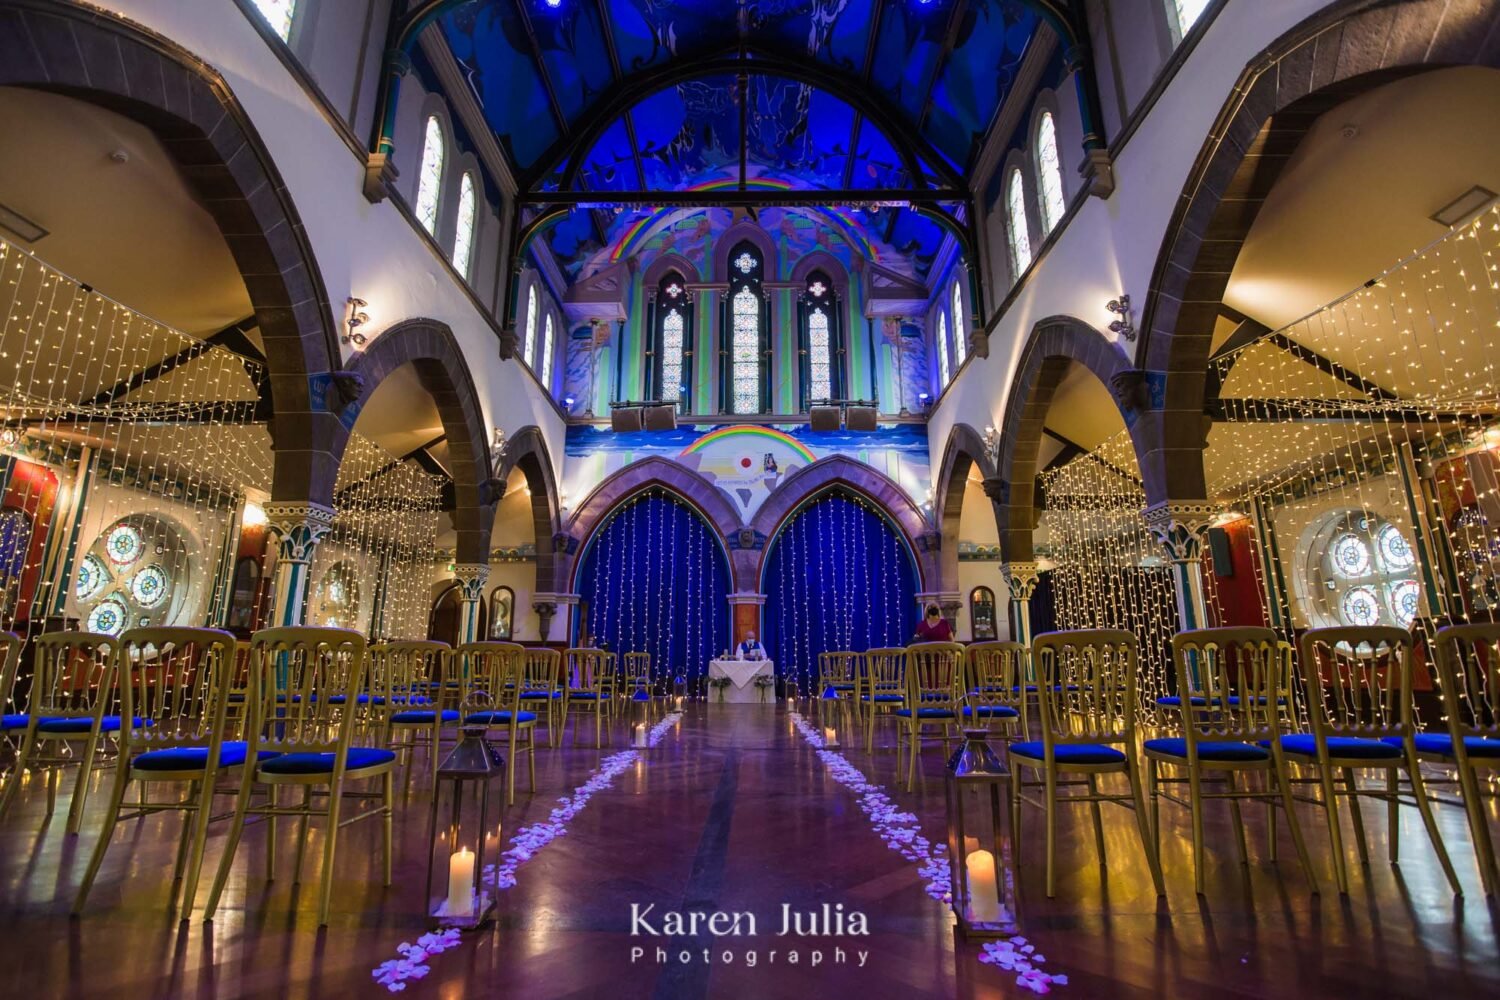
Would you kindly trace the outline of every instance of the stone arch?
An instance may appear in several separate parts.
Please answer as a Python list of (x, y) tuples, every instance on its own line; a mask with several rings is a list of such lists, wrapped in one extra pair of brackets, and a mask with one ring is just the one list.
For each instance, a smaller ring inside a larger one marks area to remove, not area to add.
[(648, 291), (655, 289), (668, 272), (675, 270), (682, 274), (685, 281), (697, 281), (702, 280), (698, 266), (679, 253), (669, 251), (657, 255), (643, 272), (642, 287)]
[[(770, 543), (780, 529), (799, 508), (819, 494), (839, 486), (860, 494), (886, 513), (903, 536), (916, 560), (919, 591), (931, 590), (940, 577), (938, 562), (939, 537), (906, 492), (893, 480), (869, 465), (841, 455), (834, 455), (805, 466), (788, 476), (755, 513), (749, 526), (753, 534), (753, 550), (745, 553), (753, 558), (735, 562), (736, 584), (741, 592), (759, 592)], [(736, 555), (752, 547), (742, 545)]]
[(333, 466), (329, 476), (331, 482), (359, 413), (381, 382), (397, 369), (411, 363), (424, 389), (433, 397), (448, 441), (454, 492), (451, 516), (457, 539), (457, 562), (487, 564), (497, 490), (492, 476), (488, 434), (479, 397), (461, 349), (449, 326), (436, 320), (418, 318), (401, 322), (380, 333), (347, 369), (359, 391), (357, 399), (344, 408), (330, 458)]
[(1212, 334), (1235, 261), (1265, 199), (1309, 127), (1324, 112), (1364, 92), (1407, 75), (1458, 65), (1500, 66), (1500, 48), (1492, 43), (1500, 11), (1456, 6), (1443, 0), (1365, 1), (1336, 5), (1301, 22), (1252, 60), (1240, 76), (1191, 169), (1164, 236), (1143, 312), (1140, 357), (1144, 368), (1164, 374), (1159, 412), (1160, 438), (1147, 465), (1164, 470), (1168, 492), (1147, 493), (1150, 501), (1202, 499), (1207, 493), (1202, 462), (1202, 421)]
[(732, 224), (715, 239), (712, 276), (714, 281), (723, 282), (729, 280), (729, 254), (741, 241), (749, 241), (760, 249), (764, 265), (762, 271), (766, 282), (780, 280), (780, 262), (775, 243), (767, 232), (755, 223), (743, 219)]
[[(1154, 428), (1149, 422), (1139, 420), (1135, 404), (1121, 405), (1121, 395), (1133, 401), (1141, 383), (1134, 379), (1130, 361), (1113, 342), (1084, 322), (1068, 316), (1053, 316), (1038, 322), (1031, 332), (1012, 381), (1000, 430), (1000, 449), (995, 461), (995, 475), (985, 486), (996, 509), (1002, 553), (1006, 562), (1029, 562), (1034, 558), (1032, 533), (1036, 525), (1034, 494), (1043, 428), (1052, 397), (1072, 362), (1079, 362), (1110, 389), (1132, 436), (1138, 458), (1149, 450)], [(1140, 462), (1148, 496), (1152, 496), (1152, 480), (1145, 462)]]
[(796, 284), (800, 290), (805, 284), (813, 271), (821, 270), (828, 274), (834, 285), (838, 297), (843, 301), (848, 302), (848, 269), (832, 254), (823, 250), (813, 250), (798, 259), (791, 273), (790, 280)]
[(334, 485), (328, 460), (338, 422), (314, 387), (339, 361), (338, 336), (326, 289), (297, 209), (262, 140), (224, 78), (200, 59), (173, 42), (131, 22), (63, 0), (38, 0), (0, 7), (0, 86), (29, 87), (73, 97), (124, 115), (151, 130), (178, 167), (184, 180), (218, 225), (243, 278), (266, 347), (275, 413), (270, 426), (274, 450), (273, 500), (328, 502)]
[(558, 534), (560, 525), (560, 503), (552, 461), (546, 446), (545, 436), (537, 426), (529, 425), (509, 437), (499, 466), (495, 471), (495, 478), (503, 489), (513, 470), (521, 470), (530, 492), (537, 565), (536, 592), (553, 593), (557, 589), (555, 538)]
[(969, 473), (976, 464), (985, 480), (992, 480), (996, 474), (994, 456), (988, 452), (981, 434), (968, 424), (958, 423), (951, 429), (934, 486), (937, 505), (936, 519), (941, 539), (939, 562), (941, 573), (938, 586), (932, 589), (940, 591), (956, 591), (958, 583), (957, 545), (961, 512)]
[(731, 577), (737, 588), (740, 577), (739, 545), (742, 523), (736, 507), (722, 491), (702, 476), (678, 463), (658, 456), (650, 456), (627, 466), (602, 481), (579, 506), (567, 523), (566, 531), (557, 538), (558, 557), (555, 572), (558, 585), (575, 586), (582, 548), (619, 505), (650, 487), (662, 487), (674, 493), (694, 507), (718, 536), (729, 554)]

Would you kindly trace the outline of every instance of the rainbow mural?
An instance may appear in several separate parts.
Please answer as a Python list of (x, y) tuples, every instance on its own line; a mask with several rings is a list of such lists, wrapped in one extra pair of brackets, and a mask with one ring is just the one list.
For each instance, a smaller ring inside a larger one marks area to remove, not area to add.
[(719, 441), (757, 438), (789, 447), (810, 464), (816, 460), (814, 455), (807, 447), (787, 433), (768, 426), (746, 425), (734, 425), (720, 428), (703, 435), (679, 453), (679, 459), (698, 453)]

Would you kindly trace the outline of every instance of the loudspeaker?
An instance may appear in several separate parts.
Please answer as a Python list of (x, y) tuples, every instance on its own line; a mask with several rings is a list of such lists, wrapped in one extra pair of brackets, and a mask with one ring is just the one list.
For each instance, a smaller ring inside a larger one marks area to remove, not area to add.
[(851, 405), (846, 408), (845, 416), (846, 428), (851, 431), (875, 431), (877, 427), (877, 412), (874, 406)]
[(1213, 571), (1216, 576), (1227, 578), (1234, 576), (1234, 569), (1231, 546), (1227, 531), (1223, 528), (1215, 527), (1208, 530), (1208, 538), (1212, 560)]
[(810, 421), (810, 429), (816, 431), (831, 431), (839, 429), (841, 421), (841, 410), (839, 406), (816, 405), (811, 407), (809, 411)]
[(649, 406), (644, 408), (644, 428), (648, 431), (668, 431), (676, 429), (676, 406)]
[(618, 407), (613, 409), (611, 415), (611, 427), (613, 431), (620, 432), (641, 431), (643, 424), (642, 408), (637, 406), (630, 407)]

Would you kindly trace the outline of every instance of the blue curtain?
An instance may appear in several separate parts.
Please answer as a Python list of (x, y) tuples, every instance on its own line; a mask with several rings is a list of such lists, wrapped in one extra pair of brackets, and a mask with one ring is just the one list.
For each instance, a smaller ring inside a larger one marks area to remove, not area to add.
[(726, 649), (729, 641), (728, 605), (729, 579), (727, 562), (712, 530), (692, 508), (662, 490), (641, 495), (621, 506), (595, 537), (583, 563), (577, 592), (586, 603), (589, 629), (597, 644), (621, 654), (643, 650), (650, 653), (655, 678), (687, 677), (695, 691), (710, 659)]
[(794, 679), (803, 695), (815, 690), (819, 655), (826, 651), (858, 651), (885, 646), (904, 646), (909, 642), (917, 624), (916, 575), (910, 552), (889, 522), (862, 498), (835, 492), (801, 510), (776, 537), (764, 576), (766, 646), (782, 679)]

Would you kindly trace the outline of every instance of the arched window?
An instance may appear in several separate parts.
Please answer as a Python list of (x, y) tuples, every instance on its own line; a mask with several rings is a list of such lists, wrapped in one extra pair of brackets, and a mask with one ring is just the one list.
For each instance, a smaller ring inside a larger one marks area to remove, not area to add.
[(100, 534), (81, 561), (74, 580), (73, 596), (87, 631), (118, 635), (127, 628), (176, 624), (188, 596), (190, 572), (186, 548), (175, 526), (152, 514), (133, 514), (113, 523)]
[(1415, 554), (1405, 534), (1397, 525), (1371, 511), (1338, 511), (1313, 524), (1304, 537), (1301, 577), (1303, 607), (1313, 626), (1356, 626), (1391, 625), (1407, 629), (1420, 611), (1421, 593)]
[(765, 302), (762, 288), (764, 267), (759, 248), (745, 240), (732, 249), (729, 256), (730, 287), (726, 305), (727, 321), (722, 328), (728, 330), (723, 399), (728, 412), (735, 414), (764, 413), (768, 406), (765, 374), (766, 346)]
[(1178, 41), (1189, 32), (1209, 4), (1210, 0), (1169, 0), (1168, 4), (1169, 16), (1173, 19), (1176, 36)]
[(947, 385), (951, 377), (948, 337), (948, 328), (946, 314), (940, 311), (938, 315), (938, 326), (936, 337), (939, 377), (939, 392)]
[(472, 174), (465, 172), (461, 181), (452, 262), (453, 266), (465, 280), (469, 280), (469, 271), (475, 232), (476, 216), (476, 194)]
[(523, 356), (527, 365), (535, 369), (536, 349), (537, 298), (534, 284), (528, 288), (528, 295), (524, 326)]
[(446, 150), (442, 127), (436, 116), (432, 116), (427, 119), (422, 155), (419, 168), (417, 197), (415, 205), (415, 213), (423, 226), (431, 234), (436, 234), (439, 200)]
[(838, 296), (829, 275), (819, 269), (810, 274), (798, 304), (801, 342), (801, 376), (802, 392), (801, 407), (804, 411), (815, 402), (844, 398), (842, 313)]
[(554, 324), (552, 314), (548, 313), (545, 319), (541, 361), (540, 367), (537, 373), (543, 384), (550, 388), (552, 380), (552, 366), (554, 346)]
[(339, 561), (330, 566), (314, 590), (312, 621), (315, 625), (357, 629), (361, 627), (360, 615), (361, 589), (355, 566), (349, 561)]
[(1038, 124), (1035, 151), (1040, 198), (1041, 220), (1044, 234), (1050, 233), (1060, 220), (1066, 209), (1058, 150), (1055, 123), (1051, 112), (1043, 112)]
[(490, 616), (489, 639), (494, 640), (510, 640), (513, 634), (514, 626), (515, 594), (511, 587), (500, 585), (492, 590), (490, 598)]
[(965, 328), (963, 299), (961, 283), (955, 279), (951, 292), (951, 310), (953, 326), (954, 348), (954, 365), (955, 369), (962, 366), (966, 358), (967, 352), (967, 337)]
[(1019, 168), (1013, 168), (1006, 187), (1007, 229), (1013, 281), (1018, 280), (1030, 265), (1032, 258), (1022, 176)]
[(254, 0), (255, 6), (276, 34), (284, 41), (288, 41), (296, 11), (296, 0)]
[(982, 586), (972, 589), (970, 596), (970, 617), (972, 637), (974, 641), (994, 641), (997, 637), (994, 593), (990, 588)]
[(693, 317), (691, 301), (683, 276), (673, 269), (659, 281), (654, 300), (648, 305), (651, 312), (651, 333), (647, 371), (647, 396), (661, 401), (678, 402), (681, 408), (690, 408), (691, 395), (690, 391)]

